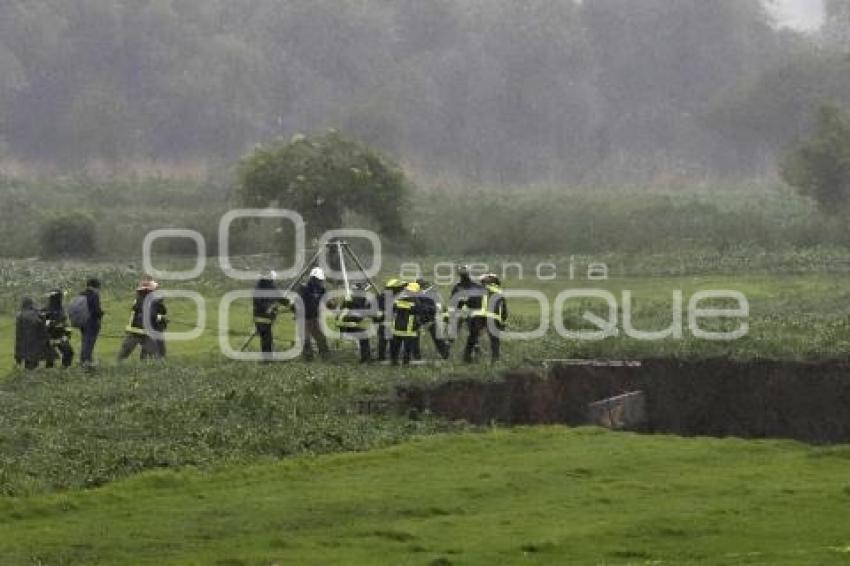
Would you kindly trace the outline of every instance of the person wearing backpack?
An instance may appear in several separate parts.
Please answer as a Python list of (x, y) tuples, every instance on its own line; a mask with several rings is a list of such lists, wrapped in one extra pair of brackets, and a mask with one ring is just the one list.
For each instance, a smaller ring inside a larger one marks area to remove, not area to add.
[(101, 328), (101, 324), (104, 313), (101, 307), (100, 292), (101, 282), (96, 278), (89, 278), (85, 290), (73, 300), (69, 306), (68, 315), (72, 326), (80, 329), (82, 342), (80, 358), (81, 366), (88, 368), (93, 366), (93, 358), (94, 350)]

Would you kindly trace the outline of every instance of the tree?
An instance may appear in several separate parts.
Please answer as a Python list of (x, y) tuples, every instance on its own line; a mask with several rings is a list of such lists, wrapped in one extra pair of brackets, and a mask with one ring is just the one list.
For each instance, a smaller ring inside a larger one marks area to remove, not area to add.
[(803, 141), (787, 155), (782, 164), (782, 176), (789, 184), (798, 189), (801, 193), (814, 199), (825, 212), (836, 212), (850, 204), (850, 115), (832, 105), (824, 105), (819, 110), (815, 134)]
[(245, 205), (261, 207), (275, 205), (299, 211), (307, 223), (309, 236), (320, 236), (324, 231), (342, 227), (344, 212), (354, 212), (368, 217), (376, 223), (379, 231), (387, 236), (397, 238), (405, 236), (402, 214), (408, 191), (408, 182), (399, 167), (361, 143), (343, 136), (334, 130), (324, 134), (310, 137), (296, 135), (291, 142), (258, 147), (239, 165), (240, 195)]

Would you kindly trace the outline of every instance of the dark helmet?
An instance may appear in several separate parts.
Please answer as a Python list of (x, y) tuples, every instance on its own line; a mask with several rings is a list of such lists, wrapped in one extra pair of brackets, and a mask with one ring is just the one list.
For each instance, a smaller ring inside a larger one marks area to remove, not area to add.
[(100, 279), (92, 277), (87, 280), (86, 285), (89, 288), (100, 289), (101, 285)]
[(30, 309), (34, 308), (35, 304), (33, 299), (30, 297), (24, 297), (21, 302), (21, 308), (24, 309)]
[(58, 289), (55, 289), (50, 291), (47, 295), (48, 301), (48, 308), (52, 310), (57, 310), (62, 308), (62, 304), (64, 296), (64, 292)]

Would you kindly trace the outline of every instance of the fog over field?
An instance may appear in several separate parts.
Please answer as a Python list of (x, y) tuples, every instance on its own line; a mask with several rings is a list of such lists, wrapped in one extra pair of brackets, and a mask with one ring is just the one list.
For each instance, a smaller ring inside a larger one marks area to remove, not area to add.
[(812, 0), (678, 0), (597, 0), (581, 2), (490, 0), (377, 1), (192, 0), (149, 2), (126, 0), (32, 0), (0, 3), (0, 161), (69, 171), (96, 163), (168, 163), (190, 169), (193, 165), (230, 164), (258, 142), (331, 128), (347, 132), (403, 161), (422, 177), (517, 185), (533, 183), (585, 184), (681, 179), (774, 177), (777, 152), (810, 127), (817, 103), (850, 100), (850, 81), (838, 54), (846, 47), (848, 16), (845, 2)]

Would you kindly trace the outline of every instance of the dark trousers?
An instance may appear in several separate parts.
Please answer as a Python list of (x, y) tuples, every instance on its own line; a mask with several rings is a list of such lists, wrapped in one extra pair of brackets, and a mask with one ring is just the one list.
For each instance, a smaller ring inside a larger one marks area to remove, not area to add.
[(387, 358), (387, 352), (390, 347), (392, 340), (392, 330), (387, 328), (383, 323), (378, 326), (377, 361), (385, 361)]
[(366, 363), (371, 361), (371, 352), (370, 341), (367, 339), (362, 339), (358, 341), (359, 346), (360, 358), (360, 363)]
[(57, 359), (61, 359), (62, 366), (66, 368), (70, 367), (73, 361), (74, 351), (68, 340), (63, 340), (55, 343), (51, 343), (48, 348), (48, 355), (46, 363), (46, 367), (50, 368), (54, 367), (55, 362)]
[[(432, 323), (427, 325), (428, 332), (440, 357), (445, 360), (449, 358), (450, 352), (450, 347), (448, 341), (438, 336), (436, 323)], [(413, 355), (414, 359), (419, 360), (421, 359), (421, 338), (417, 337)]]
[(160, 340), (151, 338), (149, 347), (153, 353), (152, 357), (161, 359), (165, 359), (166, 355), (166, 343), (164, 340)]
[[(358, 342), (359, 355), (361, 363), (366, 363), (371, 361), (371, 354), (370, 341), (368, 337), (368, 329), (360, 328), (342, 328), (340, 331), (342, 336), (348, 339), (355, 340)], [(365, 338), (360, 338), (361, 334)]]
[(484, 317), (474, 317), (469, 320), (469, 332), (464, 353), (464, 362), (471, 362), (473, 358), (473, 352), (478, 345), (479, 339), (482, 332), (486, 332), (489, 336), (490, 341), (491, 359), (494, 363), (500, 359), (500, 340), (499, 333), (502, 329), (503, 325), (495, 323), (495, 331), (488, 329), (488, 319)]
[(322, 331), (320, 323), (318, 319), (305, 319), (304, 324), (304, 331), (302, 357), (307, 361), (311, 361), (313, 357), (312, 341), (315, 341), (319, 354), (323, 359), (327, 358), (329, 354), (329, 350), (326, 337)]
[(90, 324), (81, 329), (81, 339), (82, 343), (81, 348), (80, 361), (82, 365), (91, 365), (93, 362), (93, 356), (94, 350), (101, 328), (99, 321), (98, 323)]
[(255, 325), (257, 334), (259, 336), (261, 345), (261, 350), (264, 355), (264, 358), (268, 359), (273, 352), (273, 332), (271, 324), (266, 324), (258, 323)]
[(24, 365), (25, 369), (29, 370), (33, 370), (37, 369), (39, 365), (39, 361), (32, 361), (26, 360), (28, 361), (24, 361)]
[(390, 346), (391, 359), (393, 366), (398, 364), (400, 355), (402, 355), (402, 360), (405, 365), (409, 364), (416, 351), (417, 345), (419, 339), (418, 336), (406, 337), (394, 336)]

